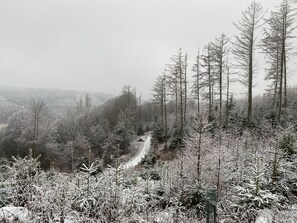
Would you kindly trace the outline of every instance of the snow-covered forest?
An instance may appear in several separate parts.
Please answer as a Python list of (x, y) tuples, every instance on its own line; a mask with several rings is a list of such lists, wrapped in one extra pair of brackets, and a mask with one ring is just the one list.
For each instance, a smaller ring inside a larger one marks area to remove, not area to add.
[[(143, 100), (137, 87), (125, 86), (117, 97), (97, 95), (87, 93), (78, 97), (68, 96), (66, 104), (62, 92), (54, 97), (39, 97), (25, 98), (18, 95), (8, 97), (9, 93), (0, 94), (0, 111), (5, 111), (0, 116), (0, 179), (0, 222), (99, 222), (156, 223), (179, 222), (189, 223), (194, 222), (223, 223), (244, 222), (271, 223), (297, 223), (297, 83), (290, 83), (295, 72), (291, 66), (296, 60), (296, 40), (294, 35), (297, 22), (296, 2), (289, 0), (280, 0), (279, 5), (272, 11), (265, 10), (259, 2), (252, 2), (234, 25), (238, 32), (233, 36), (222, 34), (198, 50), (197, 55), (190, 58), (186, 50), (178, 49), (161, 71), (152, 88), (152, 100)], [(252, 91), (257, 73), (257, 55), (264, 56), (265, 94), (256, 96)], [(247, 93), (241, 98), (234, 90), (234, 86), (241, 86)]]

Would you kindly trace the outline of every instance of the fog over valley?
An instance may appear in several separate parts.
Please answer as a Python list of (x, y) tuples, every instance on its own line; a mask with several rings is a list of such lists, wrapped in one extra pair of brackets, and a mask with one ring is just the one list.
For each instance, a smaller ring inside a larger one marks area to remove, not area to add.
[[(41, 88), (51, 88), (103, 92), (116, 95), (120, 93), (123, 86), (128, 84), (139, 89), (144, 99), (150, 99), (152, 86), (157, 75), (162, 74), (165, 65), (169, 63), (169, 58), (181, 48), (188, 52), (190, 67), (194, 62), (199, 47), (201, 50), (206, 43), (224, 32), (230, 37), (236, 34), (236, 27), (232, 24), (240, 19), (242, 10), (243, 12), (251, 1), (247, 0), (210, 0), (188, 0), (184, 1), (176, 0), (151, 1), (141, 0), (116, 0), (110, 1), (102, 0), (98, 1), (64, 0), (41, 1), (31, 0), (25, 1), (13, 0), (0, 2), (0, 86), (11, 86)], [(255, 93), (259, 94), (264, 92), (265, 63), (262, 59), (257, 64), (257, 73)], [(266, 15), (279, 4), (279, 0), (260, 0), (267, 11)], [(232, 88), (239, 94), (245, 91), (233, 84)], [(289, 74), (290, 83), (296, 82), (296, 75)], [(290, 66), (290, 72), (297, 68), (294, 62), (295, 66)], [(258, 55), (261, 59), (264, 55)]]
[(0, 222), (11, 223), (243, 223), (297, 223), (297, 6), (297, 0), (92, 0), (10, 0), (0, 2)]

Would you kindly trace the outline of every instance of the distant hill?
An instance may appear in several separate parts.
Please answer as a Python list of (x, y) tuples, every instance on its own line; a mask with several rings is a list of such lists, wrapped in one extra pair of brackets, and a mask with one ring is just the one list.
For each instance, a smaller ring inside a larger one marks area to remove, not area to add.
[(7, 123), (9, 116), (13, 113), (22, 109), (27, 108), (30, 104), (30, 100), (34, 98), (41, 98), (45, 100), (47, 105), (52, 111), (57, 112), (64, 112), (67, 108), (75, 106), (78, 101), (86, 96), (86, 94), (89, 94), (91, 98), (92, 104), (96, 106), (101, 105), (109, 99), (113, 97), (112, 95), (104, 93), (69, 90), (55, 89), (29, 88), (13, 87), (0, 86), (0, 123)]

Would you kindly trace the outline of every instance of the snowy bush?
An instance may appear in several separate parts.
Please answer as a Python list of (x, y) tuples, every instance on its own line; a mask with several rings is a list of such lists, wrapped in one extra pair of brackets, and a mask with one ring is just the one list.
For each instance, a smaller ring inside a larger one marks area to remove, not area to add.
[(251, 182), (247, 184), (244, 184), (244, 187), (240, 186), (236, 186), (235, 189), (235, 195), (233, 195), (233, 201), (235, 202), (232, 206), (238, 210), (238, 211), (242, 211), (248, 209), (259, 209), (268, 208), (270, 207), (278, 201), (278, 199), (277, 195), (273, 194), (268, 190), (264, 190), (260, 189), (256, 193), (256, 185)]
[(297, 152), (296, 143), (296, 139), (292, 129), (290, 128), (289, 128), (279, 137), (278, 144), (279, 149), (284, 152), (284, 153), (287, 157), (288, 158), (294, 154), (296, 154)]
[(281, 195), (282, 195), (288, 199), (292, 202), (296, 202), (297, 200), (297, 157), (296, 155), (292, 155), (290, 160), (282, 159), (280, 160), (279, 169), (279, 178), (277, 182), (276, 182), (274, 186), (274, 190)]
[(39, 174), (40, 174), (38, 158), (26, 157), (22, 158), (18, 158), (12, 157), (13, 161), (12, 166), (8, 166), (10, 178), (6, 179), (6, 183), (9, 184), (8, 196), (15, 206), (27, 207), (31, 203), (33, 199), (33, 195), (36, 194), (36, 186)]

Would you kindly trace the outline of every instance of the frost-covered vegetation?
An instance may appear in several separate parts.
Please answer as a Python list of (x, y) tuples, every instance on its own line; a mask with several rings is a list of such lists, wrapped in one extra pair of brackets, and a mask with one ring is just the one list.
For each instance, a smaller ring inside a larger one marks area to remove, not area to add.
[(41, 170), (38, 158), (27, 157), (21, 158), (14, 158), (8, 163), (3, 162), (1, 168), (1, 202), (2, 206), (24, 207), (27, 213), (26, 222), (175, 222), (204, 222), (207, 212), (205, 208), (208, 201), (206, 194), (209, 188), (217, 186), (217, 218), (222, 222), (248, 222), (255, 219), (260, 214), (259, 210), (270, 210), (279, 222), (287, 222), (288, 218), (296, 222), (297, 180), (297, 156), (296, 133), (290, 127), (276, 138), (260, 138), (246, 131), (242, 136), (238, 136), (222, 133), (220, 145), (217, 138), (207, 131), (202, 134), (200, 144), (201, 154), (197, 151), (200, 135), (195, 127), (189, 131), (190, 135), (184, 139), (185, 147), (177, 153), (176, 158), (170, 161), (157, 161), (149, 157), (154, 155), (154, 149), (137, 170), (124, 170), (120, 168), (107, 167), (102, 173), (93, 174), (97, 169), (94, 163), (86, 164), (81, 168), (84, 172), (69, 174), (59, 172), (53, 169), (46, 171)]
[[(12, 156), (19, 156), (23, 157), (29, 155), (29, 148), (32, 148), (33, 158), (41, 154), (40, 161), (42, 169), (48, 169), (53, 165), (62, 171), (73, 171), (90, 156), (95, 157), (104, 163), (104, 167), (113, 162), (115, 157), (125, 154), (129, 152), (129, 144), (134, 139), (136, 134), (143, 134), (141, 122), (139, 118), (140, 108), (137, 104), (138, 100), (136, 96), (136, 92), (128, 86), (123, 88), (122, 94), (115, 98), (111, 99), (101, 106), (95, 106), (92, 99), (88, 93), (84, 98), (80, 98), (74, 106), (69, 106), (65, 105), (65, 113), (59, 113), (50, 106), (50, 102), (46, 99), (38, 98), (34, 98), (29, 101), (28, 106), (17, 112), (12, 114), (5, 129), (2, 133), (0, 145), (0, 152), (2, 156), (9, 158)], [(142, 120), (146, 120), (143, 114)]]
[[(120, 95), (99, 106), (94, 104), (89, 94), (77, 100), (75, 104), (65, 106), (65, 112), (57, 112), (45, 98), (33, 98), (21, 109), (16, 112), (6, 112), (4, 116), (10, 115), (8, 123), (0, 132), (1, 173), (0, 178), (0, 221), (23, 222), (154, 222), (229, 222), (297, 222), (297, 88), (288, 84), (290, 59), (294, 56), (292, 35), (295, 28), (296, 13), (294, 1), (284, 0), (275, 10), (266, 16), (260, 3), (252, 2), (242, 16), (242, 20), (235, 24), (239, 32), (232, 40), (223, 34), (205, 46), (192, 62), (186, 53), (181, 49), (172, 57), (163, 74), (158, 77), (153, 87), (153, 100), (144, 103), (135, 88), (125, 86)], [(267, 90), (260, 98), (253, 95), (253, 79), (256, 71), (254, 53), (260, 50), (265, 54)], [(150, 152), (137, 166), (139, 159), (125, 166), (131, 157), (144, 154), (137, 151), (146, 137), (151, 140), (151, 144), (145, 141), (145, 152)], [(247, 98), (238, 98), (229, 86), (239, 80), (247, 90)], [(192, 63), (193, 79), (189, 78), (189, 66)], [(264, 20), (262, 35), (258, 32)]]

